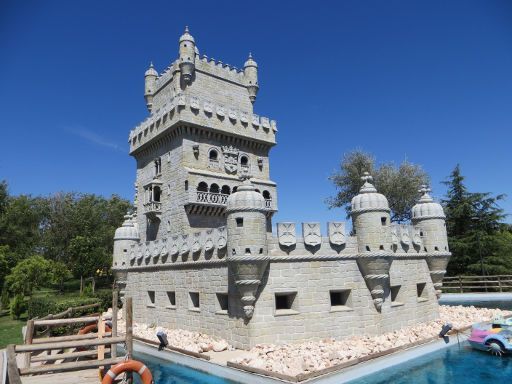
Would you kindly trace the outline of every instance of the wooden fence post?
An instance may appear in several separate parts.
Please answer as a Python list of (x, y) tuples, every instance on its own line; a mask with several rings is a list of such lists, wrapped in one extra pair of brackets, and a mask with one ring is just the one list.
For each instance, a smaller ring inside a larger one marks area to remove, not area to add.
[[(118, 292), (116, 286), (114, 285), (112, 298), (112, 337), (117, 337), (118, 317)], [(114, 357), (113, 358), (117, 357), (117, 349), (115, 345), (111, 345), (111, 357)]]
[[(125, 302), (126, 310), (126, 353), (128, 359), (132, 359), (133, 355), (133, 311), (132, 304), (133, 306), (132, 297), (127, 297)], [(133, 377), (131, 373), (132, 372), (128, 372), (126, 377), (129, 384), (133, 383)]]
[[(34, 332), (34, 320), (32, 319), (27, 321), (27, 325), (25, 334), (24, 343), (27, 344), (32, 344)], [(31, 352), (29, 352), (24, 355), (24, 367), (26, 368), (30, 368)]]
[(17, 366), (15, 350), (14, 346), (15, 345), (11, 344), (6, 347), (6, 362), (3, 363), (7, 365), (7, 380), (9, 384), (22, 384), (18, 367)]
[(501, 281), (501, 277), (499, 274), (498, 276), (497, 279), (498, 277), (499, 292), (503, 292), (502, 287)]
[(462, 278), (463, 277), (459, 275), (458, 278), (459, 276), (459, 283), (460, 293), (463, 293)]

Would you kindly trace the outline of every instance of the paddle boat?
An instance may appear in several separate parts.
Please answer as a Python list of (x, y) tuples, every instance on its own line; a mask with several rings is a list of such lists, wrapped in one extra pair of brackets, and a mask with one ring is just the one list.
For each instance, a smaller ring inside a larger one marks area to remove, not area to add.
[(502, 317), (497, 317), (492, 320), (493, 321), (480, 323), (473, 325), (471, 335), (468, 340), (471, 346), (475, 349), (490, 352), (495, 355), (502, 356), (500, 355), (512, 353), (512, 318), (505, 319)]

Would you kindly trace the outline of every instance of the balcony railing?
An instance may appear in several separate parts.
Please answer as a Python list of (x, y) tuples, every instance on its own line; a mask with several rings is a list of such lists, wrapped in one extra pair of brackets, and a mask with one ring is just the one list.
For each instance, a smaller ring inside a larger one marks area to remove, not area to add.
[(265, 199), (265, 207), (269, 209), (273, 208), (272, 207), (272, 199)]
[(227, 199), (229, 195), (225, 194), (208, 192), (198, 191), (197, 192), (197, 197), (196, 201), (200, 203), (205, 203), (226, 205)]
[(144, 213), (147, 215), (157, 215), (161, 213), (161, 209), (162, 205), (161, 202), (151, 201), (152, 202), (145, 203), (144, 206)]

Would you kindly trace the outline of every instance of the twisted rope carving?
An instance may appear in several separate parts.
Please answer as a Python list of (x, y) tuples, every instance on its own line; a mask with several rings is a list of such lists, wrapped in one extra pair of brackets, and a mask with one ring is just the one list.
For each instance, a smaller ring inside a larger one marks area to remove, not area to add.
[(433, 270), (429, 272), (431, 273), (429, 274), (434, 275), (442, 275), (446, 274), (446, 270)]
[(261, 282), (261, 280), (239, 280), (234, 283), (239, 286), (248, 285), (259, 285)]
[(374, 212), (390, 212), (390, 209), (388, 208), (363, 208), (361, 209), (356, 209), (351, 211), (351, 214), (359, 213)]
[(364, 276), (364, 278), (368, 280), (385, 279), (389, 278), (389, 275), (387, 274), (369, 274)]
[(412, 219), (413, 222), (416, 222), (427, 219), (446, 219), (446, 216), (442, 215), (426, 215), (428, 216), (424, 216), (413, 218)]
[(251, 256), (229, 256), (227, 257), (228, 261), (233, 262), (238, 262), (257, 261), (266, 261), (270, 260), (270, 256), (255, 256), (249, 255)]
[[(384, 295), (382, 294), (384, 294), (384, 290), (379, 289), (375, 289), (370, 292), (372, 296)], [(378, 299), (380, 298), (376, 298), (376, 300)]]

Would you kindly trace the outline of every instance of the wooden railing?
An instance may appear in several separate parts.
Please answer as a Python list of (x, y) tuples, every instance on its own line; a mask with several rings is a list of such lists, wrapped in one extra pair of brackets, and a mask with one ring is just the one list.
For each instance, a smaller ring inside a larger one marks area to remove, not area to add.
[[(74, 371), (99, 367), (103, 367), (117, 364), (132, 356), (133, 352), (132, 298), (126, 298), (125, 308), (126, 324), (126, 336), (117, 336), (117, 291), (113, 292), (112, 332), (105, 332), (105, 322), (101, 317), (91, 316), (75, 318), (37, 320), (28, 320), (24, 345), (8, 345), (6, 350), (7, 355), (8, 384), (22, 384), (21, 376), (54, 372)], [(94, 333), (40, 338), (35, 338), (37, 327), (48, 327), (68, 325), (88, 324), (98, 323), (98, 332)], [(116, 344), (126, 344), (126, 356), (117, 357)], [(16, 359), (16, 354), (24, 354), (24, 366), (19, 369)], [(93, 359), (75, 361), (85, 357)], [(95, 347), (97, 348), (89, 350), (85, 348)]]
[(512, 275), (490, 275), (488, 276), (464, 276), (444, 277), (442, 291), (446, 293), (483, 292), (507, 292), (512, 291)]

